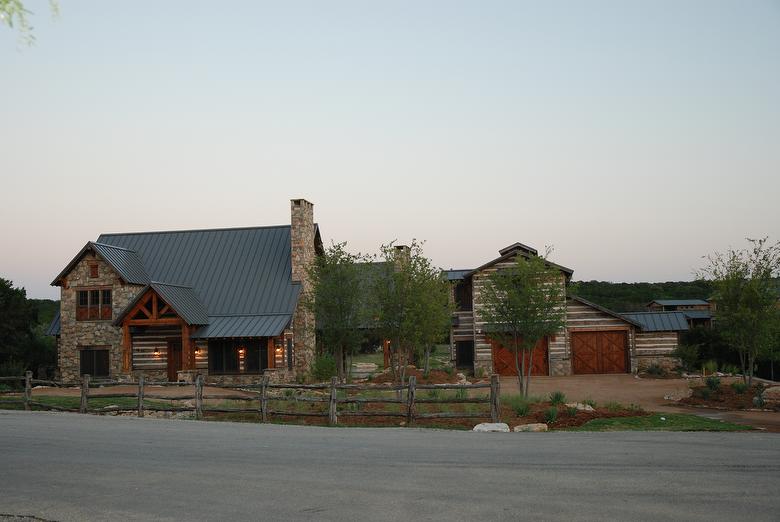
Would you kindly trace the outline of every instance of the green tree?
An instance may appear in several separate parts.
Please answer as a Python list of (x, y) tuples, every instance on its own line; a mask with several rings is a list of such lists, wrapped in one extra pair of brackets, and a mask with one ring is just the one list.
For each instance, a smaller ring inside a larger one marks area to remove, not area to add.
[(446, 330), (450, 315), (449, 288), (440, 269), (434, 267), (430, 259), (425, 257), (421, 243), (414, 240), (409, 248), (397, 246), (392, 243), (381, 246), (381, 255), (385, 261), (381, 266), (381, 272), (372, 283), (372, 305), (374, 324), (381, 337), (390, 341), (391, 367), (396, 383), (403, 383), (406, 376), (406, 368), (412, 354), (422, 348), (429, 357), (430, 349)]
[(481, 292), (482, 305), (479, 313), (486, 324), (485, 328), (489, 335), (511, 350), (514, 358), (519, 387), (524, 397), (528, 396), (534, 349), (538, 342), (545, 337), (557, 334), (565, 325), (565, 282), (560, 271), (547, 263), (545, 257), (535, 256), (526, 257), (518, 256), (512, 267), (502, 268), (490, 274), (486, 279)]
[(738, 355), (745, 383), (751, 387), (756, 360), (763, 355), (769, 355), (774, 339), (778, 318), (776, 277), (780, 274), (780, 243), (767, 244), (768, 238), (748, 240), (752, 246), (745, 249), (730, 249), (724, 253), (716, 253), (707, 257), (707, 265), (701, 273), (713, 281), (716, 325), (730, 346)]
[(36, 344), (35, 328), (37, 324), (37, 307), (26, 298), (26, 292), (24, 288), (14, 288), (12, 281), (0, 278), (0, 365), (8, 364), (12, 361), (23, 363), (29, 368), (29, 352)]
[(332, 244), (323, 254), (318, 257), (308, 273), (312, 283), (312, 293), (304, 298), (304, 304), (315, 314), (317, 329), (325, 351), (332, 354), (336, 362), (338, 378), (343, 382), (348, 375), (352, 356), (359, 347), (363, 338), (363, 328), (366, 320), (363, 281), (363, 266), (364, 256), (347, 252), (345, 243)]
[[(32, 32), (33, 28), (29, 22), (29, 16), (34, 14), (26, 8), (21, 0), (0, 0), (0, 22), (6, 24), (10, 29), (16, 28), (19, 32), (22, 42), (31, 45), (36, 40)], [(57, 16), (59, 13), (58, 3), (54, 0), (50, 0), (50, 8), (53, 15)]]

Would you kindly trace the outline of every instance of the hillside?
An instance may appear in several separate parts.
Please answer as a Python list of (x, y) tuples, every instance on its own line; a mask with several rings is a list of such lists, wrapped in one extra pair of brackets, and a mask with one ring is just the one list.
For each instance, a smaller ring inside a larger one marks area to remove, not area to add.
[(571, 284), (569, 292), (573, 294), (615, 311), (619, 312), (638, 311), (646, 310), (646, 305), (654, 299), (707, 299), (712, 294), (712, 284), (707, 281), (699, 280), (697, 281), (687, 281), (652, 283), (615, 283), (599, 281), (578, 281)]

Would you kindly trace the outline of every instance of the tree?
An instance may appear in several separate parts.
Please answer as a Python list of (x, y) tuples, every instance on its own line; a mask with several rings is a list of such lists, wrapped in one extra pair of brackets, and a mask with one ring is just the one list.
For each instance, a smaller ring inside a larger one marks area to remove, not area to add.
[(36, 343), (35, 329), (37, 322), (37, 309), (31, 302), (26, 299), (26, 292), (24, 288), (14, 288), (12, 281), (0, 278), (0, 365), (9, 364), (13, 361), (24, 364), (28, 368), (29, 351)]
[[(26, 8), (21, 0), (0, 0), (0, 21), (12, 29), (15, 27), (18, 29), (22, 42), (31, 45), (36, 40), (32, 32), (33, 27), (29, 24), (28, 15), (34, 14)], [(59, 13), (58, 3), (54, 0), (50, 0), (50, 9), (53, 15), (56, 17)]]
[(362, 268), (361, 262), (365, 258), (359, 254), (352, 254), (346, 251), (346, 243), (338, 243), (330, 246), (315, 262), (308, 272), (312, 285), (312, 293), (304, 298), (304, 305), (315, 314), (317, 328), (325, 350), (333, 355), (336, 361), (337, 373), (340, 380), (344, 381), (348, 374), (352, 355), (359, 347), (363, 337), (362, 328), (365, 323), (364, 311), (365, 307)]
[(545, 337), (558, 333), (565, 325), (565, 283), (561, 272), (547, 263), (546, 257), (532, 256), (527, 257), (517, 256), (514, 264), (510, 267), (498, 269), (488, 276), (481, 291), (482, 306), (479, 312), (486, 325), (486, 330), (490, 336), (512, 351), (520, 389), (524, 397), (528, 396), (534, 349), (538, 342)]
[(780, 272), (780, 243), (768, 244), (766, 237), (762, 239), (748, 239), (752, 246), (745, 249), (730, 249), (724, 253), (717, 253), (707, 256), (707, 265), (702, 272), (714, 284), (715, 323), (730, 346), (738, 355), (745, 383), (750, 387), (757, 358), (770, 353), (778, 317), (778, 299), (776, 278)]
[(451, 312), (449, 298), (449, 287), (440, 269), (434, 267), (431, 261), (424, 256), (422, 244), (414, 240), (408, 248), (389, 243), (381, 246), (381, 254), (385, 261), (380, 272), (372, 284), (372, 305), (374, 324), (379, 334), (390, 342), (391, 367), (396, 383), (403, 383), (406, 375), (406, 368), (414, 351), (423, 347), (428, 358), (435, 340), (441, 337), (446, 330)]

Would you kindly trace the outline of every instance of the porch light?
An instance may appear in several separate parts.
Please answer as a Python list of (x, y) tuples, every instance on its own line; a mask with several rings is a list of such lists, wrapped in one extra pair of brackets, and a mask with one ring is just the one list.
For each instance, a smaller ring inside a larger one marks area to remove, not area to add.
[(159, 357), (160, 355), (160, 351), (159, 347), (155, 347), (153, 353), (153, 354), (155, 357)]
[(240, 356), (243, 357), (245, 353), (245, 348), (242, 346), (241, 348), (240, 346), (238, 351)]

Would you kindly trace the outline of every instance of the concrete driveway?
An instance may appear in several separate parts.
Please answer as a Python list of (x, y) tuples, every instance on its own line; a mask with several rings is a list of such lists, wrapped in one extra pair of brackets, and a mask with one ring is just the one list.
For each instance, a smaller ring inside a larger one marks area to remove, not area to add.
[(780, 498), (775, 492), (780, 471), (780, 436), (767, 433), (485, 433), (394, 428), (332, 428), (187, 421), (10, 411), (0, 412), (0, 512), (60, 521), (105, 520), (433, 520), (776, 520)]

